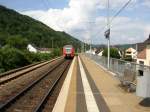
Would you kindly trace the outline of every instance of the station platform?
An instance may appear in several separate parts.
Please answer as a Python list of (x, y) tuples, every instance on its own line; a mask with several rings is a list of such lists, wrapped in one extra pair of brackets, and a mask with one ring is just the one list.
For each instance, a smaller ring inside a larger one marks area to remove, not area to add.
[(135, 93), (130, 93), (124, 90), (119, 86), (120, 82), (119, 80), (118, 80), (111, 74), (107, 71), (102, 68), (93, 61), (87, 57), (83, 55), (79, 55), (78, 57), (75, 57), (68, 72), (68, 74), (61, 89), (61, 91), (58, 97), (52, 112), (150, 112), (150, 107), (144, 107), (139, 105), (139, 102), (143, 99), (135, 95)]

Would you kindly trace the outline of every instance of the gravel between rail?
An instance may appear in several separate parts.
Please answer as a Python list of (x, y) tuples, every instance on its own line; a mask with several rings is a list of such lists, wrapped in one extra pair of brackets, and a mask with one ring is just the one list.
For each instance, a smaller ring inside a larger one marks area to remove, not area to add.
[(17, 79), (10, 81), (10, 82), (3, 85), (0, 85), (0, 105), (5, 104), (3, 103), (7, 101), (13, 96), (14, 96), (24, 88), (35, 80), (37, 80), (41, 75), (45, 73), (49, 70), (53, 68), (52, 67), (58, 63), (62, 62), (64, 60), (62, 59), (58, 59), (60, 60), (56, 60), (37, 69), (26, 74), (22, 76), (17, 78)]
[[(49, 95), (52, 91), (55, 86), (55, 85), (59, 84), (58, 82), (64, 74), (68, 67), (71, 61), (70, 60), (66, 60), (62, 62), (53, 67), (53, 68), (46, 73), (37, 80), (36, 80), (28, 87), (27, 87), (28, 89), (21, 94), (14, 100), (4, 108), (3, 109), (2, 107), (3, 111), (10, 112), (14, 112), (18, 111), (29, 112), (39, 111), (40, 108), (39, 108), (41, 104), (44, 104), (40, 102), (43, 101), (46, 99), (47, 99), (47, 95)], [(62, 86), (62, 83), (61, 84)], [(55, 98), (56, 100), (56, 97)]]
[(0, 74), (0, 85), (2, 85), (10, 81), (22, 76), (32, 71), (37, 69), (50, 63), (55, 60), (51, 60), (49, 61), (41, 62), (34, 64), (33, 64), (20, 68), (6, 72), (7, 73)]

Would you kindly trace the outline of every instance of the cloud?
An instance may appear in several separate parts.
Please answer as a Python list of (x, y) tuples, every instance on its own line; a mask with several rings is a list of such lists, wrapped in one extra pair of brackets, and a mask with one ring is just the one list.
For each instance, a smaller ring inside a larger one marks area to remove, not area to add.
[(140, 4), (147, 7), (150, 8), (150, 0), (142, 0), (144, 1)]
[[(102, 11), (106, 12), (106, 0), (70, 0), (70, 1), (67, 8), (61, 9), (54, 9), (50, 8), (50, 9), (46, 11), (42, 10), (29, 11), (21, 12), (21, 13), (29, 16), (41, 21), (52, 28), (56, 30), (62, 31), (66, 31), (67, 33), (71, 34), (81, 40), (90, 39), (91, 39), (96, 43), (105, 43), (107, 42), (104, 36), (104, 32), (106, 29), (106, 17), (102, 16), (101, 17), (98, 13)], [(115, 20), (112, 25), (111, 34), (111, 43), (114, 44), (129, 43), (133, 43), (141, 41), (141, 37), (148, 35), (144, 32), (149, 32), (150, 26), (149, 28), (149, 24), (148, 24), (143, 21), (134, 19), (128, 16), (118, 16)], [(111, 0), (110, 2), (112, 10), (113, 9), (117, 9), (124, 5), (127, 1), (128, 0)], [(133, 0), (132, 3), (136, 4), (138, 0)]]

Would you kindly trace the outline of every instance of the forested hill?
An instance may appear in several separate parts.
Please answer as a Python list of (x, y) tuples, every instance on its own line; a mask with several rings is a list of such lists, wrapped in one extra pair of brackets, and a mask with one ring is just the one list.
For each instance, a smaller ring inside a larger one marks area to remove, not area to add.
[(53, 47), (58, 48), (56, 47), (61, 47), (66, 44), (73, 44), (77, 49), (77, 47), (79, 48), (81, 44), (81, 42), (68, 34), (64, 32), (62, 32), (56, 31), (42, 23), (30, 17), (23, 15), (22, 15), (15, 11), (7, 8), (3, 6), (0, 6), (0, 46), (1, 46), (5, 45), (8, 39), (12, 37), (19, 37), (25, 39), (30, 43), (34, 44), (39, 47), (51, 47), (52, 45), (52, 39), (53, 41)]

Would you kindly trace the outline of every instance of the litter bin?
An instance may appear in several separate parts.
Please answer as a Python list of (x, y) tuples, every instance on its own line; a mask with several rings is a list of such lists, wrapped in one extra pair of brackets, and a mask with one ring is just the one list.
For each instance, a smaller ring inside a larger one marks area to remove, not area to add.
[(150, 97), (150, 72), (149, 74), (150, 71), (148, 70), (138, 70), (137, 81), (136, 91), (136, 95), (144, 98)]

